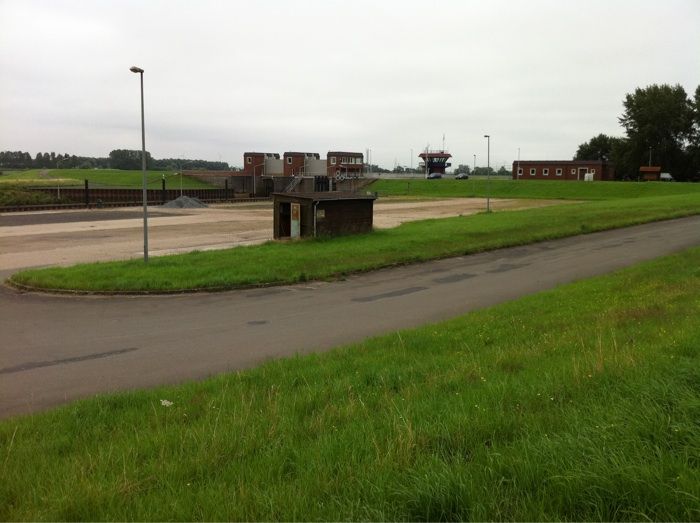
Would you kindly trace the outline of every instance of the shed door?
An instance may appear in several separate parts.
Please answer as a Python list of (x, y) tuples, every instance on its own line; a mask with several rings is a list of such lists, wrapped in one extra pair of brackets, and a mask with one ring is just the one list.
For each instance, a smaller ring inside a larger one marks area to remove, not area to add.
[(300, 203), (291, 203), (291, 232), (290, 236), (293, 238), (298, 238), (300, 235)]

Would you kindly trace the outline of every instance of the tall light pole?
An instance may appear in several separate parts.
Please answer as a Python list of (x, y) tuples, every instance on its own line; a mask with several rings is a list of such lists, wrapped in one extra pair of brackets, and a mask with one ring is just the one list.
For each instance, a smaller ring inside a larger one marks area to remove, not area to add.
[(484, 135), (485, 138), (487, 138), (487, 209), (487, 213), (491, 212), (490, 205), (490, 135)]
[(476, 154), (473, 154), (473, 170), (472, 175), (475, 175)]
[(141, 102), (141, 119), (142, 141), (142, 166), (143, 188), (143, 223), (144, 245), (144, 262), (148, 263), (148, 231), (147, 192), (146, 159), (145, 144), (144, 96), (143, 85), (143, 76), (144, 70), (133, 65), (130, 69), (131, 72), (140, 74)]

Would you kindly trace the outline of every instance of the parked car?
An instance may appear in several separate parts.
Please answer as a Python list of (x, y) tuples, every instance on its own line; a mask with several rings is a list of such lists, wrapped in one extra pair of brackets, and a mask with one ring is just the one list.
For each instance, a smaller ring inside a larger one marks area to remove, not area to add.
[(670, 182), (674, 181), (674, 179), (671, 174), (666, 172), (662, 172), (661, 174), (660, 172), (660, 181), (665, 181)]
[(455, 179), (460, 180), (465, 180), (469, 179), (469, 175), (466, 173), (461, 173), (456, 176), (455, 175)]
[(430, 173), (427, 177), (427, 179), (441, 179), (442, 177), (441, 173)]

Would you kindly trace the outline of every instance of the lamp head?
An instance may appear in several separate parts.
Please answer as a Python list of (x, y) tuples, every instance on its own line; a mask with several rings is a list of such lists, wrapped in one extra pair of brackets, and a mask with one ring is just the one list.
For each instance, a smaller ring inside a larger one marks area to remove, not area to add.
[(484, 135), (485, 138), (490, 138), (490, 135)]
[(144, 70), (136, 66), (132, 66), (130, 69), (131, 72), (138, 73), (143, 73), (144, 71)]

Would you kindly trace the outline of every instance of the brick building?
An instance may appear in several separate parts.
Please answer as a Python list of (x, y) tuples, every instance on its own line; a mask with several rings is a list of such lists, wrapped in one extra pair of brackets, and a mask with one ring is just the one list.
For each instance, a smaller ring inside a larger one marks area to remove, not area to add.
[(614, 180), (614, 164), (600, 160), (593, 161), (514, 161), (512, 168), (512, 178), (515, 180), (519, 179), (524, 180), (561, 180), (584, 181), (587, 175), (595, 181), (609, 181)]
[(285, 152), (283, 155), (284, 168), (283, 173), (284, 176), (303, 176), (307, 170), (307, 162), (320, 159), (320, 155), (317, 153), (301, 152)]
[(243, 171), (246, 176), (260, 176), (265, 175), (266, 171), (270, 171), (271, 164), (272, 164), (271, 160), (279, 160), (281, 156), (277, 153), (245, 152), (244, 157)]
[(327, 176), (332, 177), (340, 176), (345, 177), (356, 177), (361, 175), (364, 169), (364, 165), (363, 154), (358, 152), (334, 151), (328, 151), (326, 159), (327, 169)]

